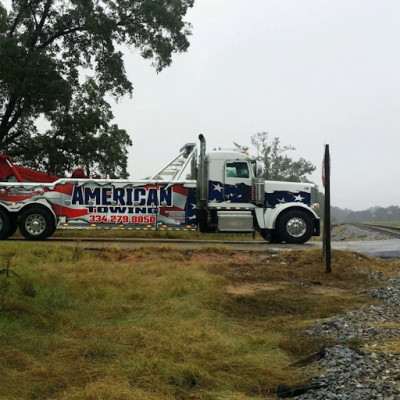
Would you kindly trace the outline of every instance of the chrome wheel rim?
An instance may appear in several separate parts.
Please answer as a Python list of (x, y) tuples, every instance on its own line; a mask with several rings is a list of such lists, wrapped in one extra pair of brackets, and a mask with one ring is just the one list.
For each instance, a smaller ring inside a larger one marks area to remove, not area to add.
[(43, 233), (46, 228), (46, 221), (44, 217), (42, 215), (38, 214), (33, 214), (28, 216), (25, 222), (25, 227), (28, 233), (32, 235), (39, 235)]
[(307, 229), (307, 224), (302, 218), (296, 217), (293, 218), (289, 219), (286, 225), (286, 229), (290, 236), (297, 238), (301, 237), (306, 233)]

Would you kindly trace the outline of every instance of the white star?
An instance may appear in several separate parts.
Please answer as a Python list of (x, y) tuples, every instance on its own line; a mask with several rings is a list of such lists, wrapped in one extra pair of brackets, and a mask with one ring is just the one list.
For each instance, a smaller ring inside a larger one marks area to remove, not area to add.
[(193, 217), (189, 217), (188, 220), (196, 219), (196, 216), (191, 216)]
[(286, 202), (284, 198), (280, 199), (278, 199), (279, 203), (285, 203)]
[(220, 192), (222, 191), (223, 187), (218, 183), (216, 186), (214, 183), (214, 190), (216, 190)]
[(196, 209), (196, 204), (191, 203), (192, 209)]
[(298, 194), (296, 197), (295, 195), (293, 196), (295, 201), (300, 201), (301, 203), (304, 199), (305, 198), (300, 195), (302, 194)]

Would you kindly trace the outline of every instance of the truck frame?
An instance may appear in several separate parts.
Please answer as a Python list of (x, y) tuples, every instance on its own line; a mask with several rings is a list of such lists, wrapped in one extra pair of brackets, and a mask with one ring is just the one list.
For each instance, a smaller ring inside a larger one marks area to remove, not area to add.
[(303, 243), (320, 234), (320, 220), (315, 211), (317, 207), (312, 202), (313, 184), (305, 183), (266, 181), (259, 177), (262, 171), (260, 163), (243, 151), (218, 149), (207, 153), (204, 135), (199, 135), (200, 149), (193, 143), (185, 144), (175, 158), (149, 179), (141, 180), (78, 178), (60, 178), (12, 164), (11, 158), (3, 154), (0, 159), (0, 239), (5, 239), (14, 234), (18, 228), (25, 238), (31, 240), (42, 240), (51, 236), (58, 229), (98, 229), (199, 230), (203, 232), (259, 232), (264, 239), (270, 242)]

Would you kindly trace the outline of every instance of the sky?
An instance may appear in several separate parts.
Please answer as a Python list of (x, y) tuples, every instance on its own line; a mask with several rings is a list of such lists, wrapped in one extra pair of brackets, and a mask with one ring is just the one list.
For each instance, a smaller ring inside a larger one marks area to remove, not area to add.
[(233, 147), (233, 142), (249, 146), (251, 135), (263, 131), (280, 138), (282, 145), (293, 145), (297, 150), (289, 153), (294, 159), (303, 157), (318, 167), (310, 179), (321, 187), (321, 168), (325, 145), (329, 144), (331, 159), (331, 191), (332, 205), (357, 210), (378, 206), (400, 205), (400, 1), (393, 0), (197, 0), (185, 19), (193, 25), (188, 52), (174, 55), (172, 65), (158, 74), (147, 60), (141, 59), (137, 50), (125, 50), (125, 58), (127, 73), (134, 86), (133, 98), (126, 97), (113, 107), (116, 122), (130, 134), (134, 144), (130, 150), (128, 171), (132, 179), (140, 179), (151, 175), (168, 163), (185, 143), (196, 142), (200, 132), (206, 137), (208, 149)]
[(133, 140), (133, 146), (129, 149), (128, 170), (132, 179), (140, 179), (153, 175), (173, 158), (185, 143), (196, 142), (200, 132), (206, 137), (208, 150), (217, 147), (232, 148), (234, 142), (250, 146), (250, 136), (258, 132), (268, 132), (271, 138), (279, 137), (282, 145), (293, 145), (297, 150), (288, 154), (295, 159), (303, 157), (318, 167), (310, 179), (321, 188), (322, 161), (325, 145), (329, 144), (331, 159), (331, 205), (356, 210), (379, 206), (400, 205), (400, 0), (197, 0), (185, 19), (193, 25), (188, 52), (174, 55), (172, 65), (158, 74), (148, 61), (141, 58), (138, 50), (124, 48), (127, 74), (134, 87), (133, 95), (113, 104), (114, 122), (127, 131)]
[(288, 154), (295, 159), (303, 157), (318, 167), (310, 179), (322, 189), (321, 172), (325, 145), (329, 144), (331, 159), (331, 191), (332, 205), (357, 210), (378, 206), (400, 205), (400, 0), (195, 0), (195, 4), (184, 19), (193, 25), (188, 52), (174, 55), (172, 65), (157, 74), (150, 61), (141, 59), (138, 49), (123, 49), (127, 74), (134, 87), (133, 97), (126, 96), (113, 105), (115, 122), (132, 136), (133, 146), (129, 149), (128, 170), (132, 179), (140, 179), (153, 175), (172, 159), (186, 142), (196, 142), (200, 132), (206, 137), (208, 150), (217, 147), (232, 148), (234, 142), (249, 146), (251, 135), (264, 131), (272, 137), (279, 137), (282, 145), (293, 145), (297, 150)]

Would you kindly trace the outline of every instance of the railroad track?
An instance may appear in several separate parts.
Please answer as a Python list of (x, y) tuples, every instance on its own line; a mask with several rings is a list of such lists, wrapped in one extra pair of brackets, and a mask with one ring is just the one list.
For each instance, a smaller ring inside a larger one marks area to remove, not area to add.
[(361, 223), (355, 223), (353, 224), (349, 224), (369, 231), (371, 232), (375, 232), (382, 233), (391, 237), (396, 238), (400, 238), (400, 228), (398, 227), (392, 227), (384, 225), (363, 224)]

